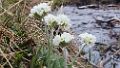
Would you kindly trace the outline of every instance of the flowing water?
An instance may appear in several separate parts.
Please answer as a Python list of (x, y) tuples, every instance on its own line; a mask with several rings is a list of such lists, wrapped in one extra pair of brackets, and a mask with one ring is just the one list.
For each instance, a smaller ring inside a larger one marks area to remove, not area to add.
[[(77, 37), (77, 39), (79, 34), (87, 32), (92, 34), (96, 36), (97, 38), (97, 42), (105, 44), (108, 46), (112, 45), (110, 44), (117, 41), (116, 40), (115, 38), (111, 38), (110, 35), (110, 33), (111, 29), (104, 29), (99, 26), (96, 22), (95, 18), (98, 17), (100, 17), (104, 19), (104, 20), (108, 20), (112, 18), (116, 17), (120, 19), (120, 9), (115, 9), (107, 8), (106, 10), (100, 9), (88, 9), (90, 8), (84, 9), (79, 9), (75, 6), (65, 6), (64, 8), (63, 6), (62, 12), (63, 10), (63, 14), (64, 12), (71, 20), (72, 27), (71, 28), (72, 32), (75, 33), (76, 37)], [(93, 53), (92, 58), (92, 63), (93, 61), (96, 65), (101, 58), (100, 53), (100, 52), (95, 50), (91, 53)], [(120, 61), (111, 60), (103, 67), (108, 68), (113, 68), (112, 62), (113, 64), (113, 62), (116, 63), (115, 68), (120, 68)], [(120, 33), (120, 25), (119, 25), (114, 28), (112, 28), (112, 31), (115, 31), (116, 33)], [(110, 56), (108, 51), (106, 54), (106, 58), (103, 59), (105, 59), (109, 58), (111, 55)]]

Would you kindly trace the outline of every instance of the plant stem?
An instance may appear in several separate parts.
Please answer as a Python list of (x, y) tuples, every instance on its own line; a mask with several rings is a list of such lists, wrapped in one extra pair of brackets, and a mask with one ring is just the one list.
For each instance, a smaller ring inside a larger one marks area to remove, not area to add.
[(63, 48), (63, 52), (65, 63), (64, 68), (68, 68), (67, 63), (67, 50), (64, 46)]
[(91, 51), (90, 48), (88, 54), (89, 52), (89, 61), (91, 61)]
[(7, 58), (5, 54), (4, 56), (4, 54), (1, 48), (0, 47), (0, 51), (1, 53), (8, 63), (10, 67), (10, 68), (14, 68), (13, 67)]
[(85, 46), (85, 43), (84, 45), (83, 43), (81, 48), (79, 48), (79, 52), (77, 53), (73, 59), (72, 64), (73, 65), (75, 61), (81, 52)]

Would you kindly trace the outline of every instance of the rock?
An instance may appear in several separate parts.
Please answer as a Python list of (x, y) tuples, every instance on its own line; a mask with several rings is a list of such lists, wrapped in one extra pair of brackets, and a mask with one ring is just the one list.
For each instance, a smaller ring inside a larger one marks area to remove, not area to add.
[(116, 41), (116, 43), (112, 43), (110, 47), (109, 51), (114, 52), (120, 49), (120, 47), (117, 43)]
[(100, 53), (97, 51), (92, 51), (91, 56), (91, 61), (96, 64), (99, 62), (100, 58)]
[(102, 26), (100, 27), (105, 29), (109, 27), (106, 27), (107, 24), (105, 20), (101, 17), (96, 17), (95, 19), (97, 24), (100, 26)]
[(97, 42), (94, 47), (93, 49), (99, 51), (101, 55), (104, 55), (107, 51), (106, 52), (107, 48), (111, 45), (108, 45), (103, 43)]
[(97, 24), (95, 24), (96, 29), (97, 28), (101, 28), (102, 27)]
[(102, 0), (101, 3), (102, 4), (107, 4), (105, 5), (112, 3), (108, 0)]
[(109, 34), (111, 38), (115, 38), (117, 41), (120, 37), (120, 33), (119, 29), (113, 29), (109, 32), (111, 33)]
[(78, 9), (86, 9), (88, 7), (86, 6), (82, 6), (78, 7)]
[(94, 4), (90, 5), (82, 6), (78, 7), (78, 9), (85, 9), (89, 8), (92, 9), (99, 8), (99, 6)]
[(120, 20), (118, 19), (112, 19), (106, 22), (108, 24), (105, 26), (114, 27), (119, 27), (120, 25)]
[(78, 28), (82, 25), (78, 24)]
[(87, 5), (87, 7), (92, 9), (99, 8), (99, 6), (94, 4), (92, 5)]
[(118, 7), (118, 5), (112, 4), (108, 5), (106, 6), (108, 7)]
[(84, 23), (84, 25), (89, 23), (85, 22), (82, 22), (83, 25)]
[(94, 19), (95, 19), (97, 24), (101, 26), (102, 28), (107, 29), (113, 28), (116, 27), (120, 27), (120, 19), (118, 17), (114, 17), (108, 20), (106, 20), (102, 17), (94, 17)]

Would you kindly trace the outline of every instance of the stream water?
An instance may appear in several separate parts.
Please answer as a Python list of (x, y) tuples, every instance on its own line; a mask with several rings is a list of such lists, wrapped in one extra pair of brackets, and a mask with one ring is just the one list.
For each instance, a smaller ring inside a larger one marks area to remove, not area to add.
[[(110, 20), (108, 19), (116, 17), (120, 19), (120, 9), (113, 9), (109, 8), (105, 10), (101, 9), (88, 9), (90, 8), (84, 9), (79, 9), (75, 6), (65, 6), (64, 8), (63, 6), (62, 12), (63, 10), (64, 14), (66, 14), (71, 20), (72, 27), (71, 28), (72, 32), (75, 33), (76, 37), (80, 34), (86, 32), (90, 33), (96, 36), (97, 38), (97, 42), (105, 44), (108, 46), (112, 45), (110, 44), (116, 42), (116, 39), (115, 38), (111, 38), (110, 35), (110, 33), (111, 29), (104, 29), (99, 26), (96, 22), (95, 17), (100, 17), (104, 19), (105, 20)], [(93, 54), (91, 60), (92, 58), (92, 62), (96, 64), (97, 64), (102, 57), (100, 56), (100, 52), (96, 50), (95, 50), (91, 53)], [(120, 68), (120, 61), (111, 60), (106, 64), (103, 66), (106, 68), (114, 68), (112, 64), (115, 63), (116, 63), (115, 68)], [(112, 28), (112, 31), (114, 31), (118, 33), (120, 33), (120, 25), (119, 25), (114, 28)], [(109, 58), (111, 55), (110, 56), (109, 52), (106, 53), (106, 58), (103, 59), (105, 59)]]

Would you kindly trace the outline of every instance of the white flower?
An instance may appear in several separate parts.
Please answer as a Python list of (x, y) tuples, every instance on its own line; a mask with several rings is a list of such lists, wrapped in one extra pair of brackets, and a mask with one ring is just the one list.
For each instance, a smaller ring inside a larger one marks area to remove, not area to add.
[(81, 38), (82, 42), (88, 45), (90, 44), (94, 44), (96, 41), (96, 37), (94, 35), (86, 33), (82, 33), (84, 34), (80, 34), (79, 37)]
[(59, 46), (60, 42), (61, 42), (61, 38), (60, 35), (56, 35), (53, 40), (53, 45), (58, 46)]
[(57, 16), (57, 20), (59, 25), (64, 26), (65, 28), (68, 27), (66, 28), (70, 27), (71, 23), (70, 25), (70, 20), (66, 15), (62, 14), (61, 14)]
[(52, 25), (52, 24), (56, 23), (56, 16), (52, 15), (53, 14), (48, 14), (48, 15), (44, 17), (45, 23), (48, 25)]
[(32, 8), (30, 12), (30, 16), (34, 16), (35, 12), (36, 13), (41, 16), (45, 13), (49, 13), (47, 12), (51, 11), (51, 7), (46, 3), (41, 3), (37, 5)]
[(60, 37), (60, 35), (56, 35), (53, 40), (53, 45), (58, 46), (59, 46), (59, 44), (63, 42), (68, 43), (73, 39), (74, 39), (74, 36), (68, 33), (64, 32)]
[(61, 42), (69, 43), (73, 38), (74, 40), (74, 36), (68, 33), (64, 32), (61, 36)]

